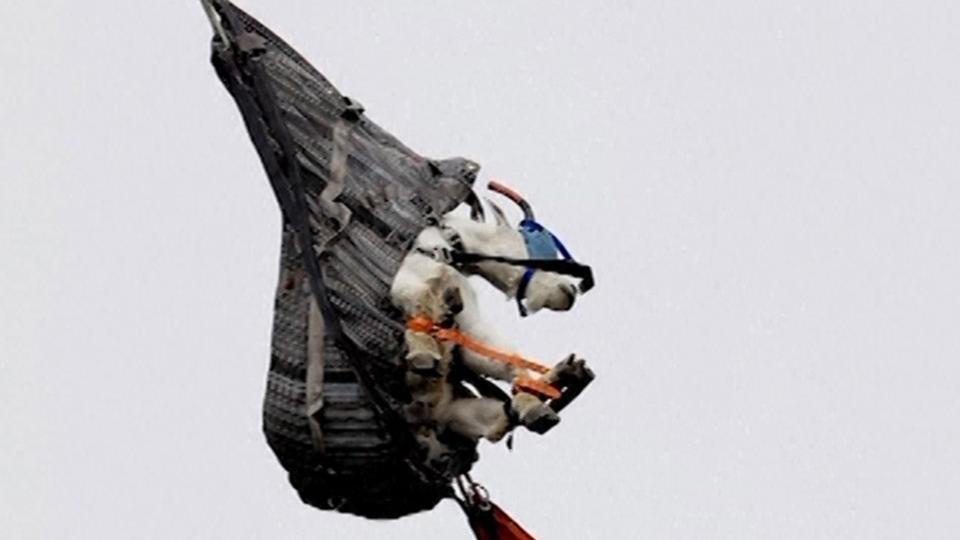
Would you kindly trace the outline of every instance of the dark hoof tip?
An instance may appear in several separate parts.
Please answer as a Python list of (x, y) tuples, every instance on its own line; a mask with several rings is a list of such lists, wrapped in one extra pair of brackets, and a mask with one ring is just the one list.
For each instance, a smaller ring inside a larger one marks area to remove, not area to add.
[(553, 411), (547, 407), (543, 407), (542, 409), (533, 414), (534, 418), (529, 419), (525, 422), (525, 426), (531, 431), (538, 434), (543, 434), (547, 432), (560, 422), (560, 417)]

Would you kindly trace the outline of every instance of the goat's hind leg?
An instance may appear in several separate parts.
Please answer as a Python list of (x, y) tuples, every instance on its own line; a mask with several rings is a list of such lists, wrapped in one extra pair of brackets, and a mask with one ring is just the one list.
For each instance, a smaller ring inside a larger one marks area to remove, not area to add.
[(502, 401), (491, 398), (464, 398), (453, 400), (442, 414), (441, 423), (456, 433), (472, 440), (477, 440), (482, 437), (492, 442), (496, 442), (502, 439), (511, 429), (512, 423)]
[(408, 369), (418, 374), (439, 376), (439, 368), (444, 356), (444, 352), (441, 345), (429, 334), (407, 330), (404, 335), (407, 348), (406, 360)]
[(579, 396), (595, 378), (593, 371), (587, 366), (585, 360), (572, 354), (552, 368), (549, 372), (544, 375), (543, 380), (557, 388), (561, 391), (561, 395), (549, 401), (548, 405), (554, 412), (559, 413)]
[(557, 413), (540, 399), (532, 394), (525, 392), (518, 392), (513, 398), (511, 405), (513, 413), (516, 417), (519, 423), (532, 432), (539, 434), (544, 434), (560, 422), (560, 418)]
[(586, 365), (586, 361), (582, 358), (577, 358), (575, 354), (571, 354), (564, 359), (560, 361), (543, 376), (543, 380), (549, 384), (560, 386), (571, 384), (593, 378), (593, 372)]

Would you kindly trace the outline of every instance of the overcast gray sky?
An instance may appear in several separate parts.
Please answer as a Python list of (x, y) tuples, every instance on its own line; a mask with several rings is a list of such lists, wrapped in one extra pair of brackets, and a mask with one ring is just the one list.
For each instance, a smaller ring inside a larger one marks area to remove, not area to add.
[[(434, 157), (463, 155), (484, 164), (483, 179), (498, 178), (518, 187), (535, 203), (539, 214), (597, 274), (599, 285), (571, 314), (546, 314), (519, 322), (510, 303), (486, 294), (484, 310), (530, 355), (555, 359), (574, 349), (590, 359), (600, 378), (546, 438), (520, 433), (514, 453), (485, 444), (476, 475), (504, 507), (542, 538), (956, 538), (960, 529), (960, 334), (956, 327), (960, 305), (960, 105), (960, 9), (956, 2), (651, 2), (242, 0), (244, 6), (285, 37), (374, 119), (417, 151)], [(396, 522), (369, 522), (302, 506), (262, 438), (260, 424), (279, 243), (279, 211), (237, 111), (207, 62), (209, 29), (198, 2), (3, 1), (4, 38), (0, 59), (0, 535), (6, 538), (469, 538), (454, 504)]]

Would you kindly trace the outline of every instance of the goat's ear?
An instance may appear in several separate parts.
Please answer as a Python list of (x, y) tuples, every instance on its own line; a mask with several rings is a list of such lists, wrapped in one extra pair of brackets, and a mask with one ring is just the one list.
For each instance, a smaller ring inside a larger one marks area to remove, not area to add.
[(510, 227), (508, 221), (502, 208), (495, 203), (489, 199), (485, 198), (486, 201), (493, 211), (497, 226)]

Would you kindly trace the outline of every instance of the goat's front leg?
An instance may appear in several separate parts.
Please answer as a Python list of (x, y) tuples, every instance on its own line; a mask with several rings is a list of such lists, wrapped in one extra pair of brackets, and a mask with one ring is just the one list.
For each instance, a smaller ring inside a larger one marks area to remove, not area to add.
[[(513, 353), (515, 350), (513, 346), (480, 317), (478, 304), (475, 291), (468, 286), (460, 288), (462, 304), (462, 309), (456, 316), (456, 324), (462, 332), (479, 343), (496, 350), (506, 353)], [(508, 363), (493, 359), (463, 346), (461, 351), (464, 364), (469, 369), (479, 375), (498, 380), (512, 383), (518, 376), (526, 375), (526, 371)]]
[(563, 386), (580, 382), (592, 377), (592, 373), (586, 365), (586, 361), (582, 358), (578, 358), (576, 355), (571, 353), (570, 355), (556, 364), (550, 371), (544, 374), (543, 380), (549, 384), (557, 386)]
[[(527, 370), (500, 360), (494, 359), (466, 347), (462, 347), (461, 351), (464, 364), (467, 368), (479, 375), (510, 383), (519, 377), (528, 375)], [(460, 328), (471, 338), (488, 347), (504, 353), (511, 353), (513, 349), (504, 345), (504, 341), (497, 339), (492, 332), (487, 331), (476, 326), (464, 326), (460, 323)]]
[[(544, 433), (560, 421), (559, 416), (539, 398), (527, 392), (518, 392), (513, 397), (509, 405), (509, 417), (511, 426), (519, 424), (536, 433)], [(475, 299), (471, 293), (463, 296), (464, 308), (457, 318), (457, 323), (464, 332), (475, 340), (489, 347), (505, 353), (513, 353), (514, 349), (489, 326), (481, 320), (475, 308)], [(464, 365), (477, 374), (512, 383), (519, 377), (529, 376), (527, 370), (502, 361), (489, 358), (482, 354), (463, 347), (461, 353)], [(491, 441), (496, 438), (487, 436)]]
[[(488, 347), (509, 354), (515, 353), (515, 349), (490, 326), (481, 319), (475, 292), (465, 280), (460, 288), (462, 308), (455, 318), (456, 324), (466, 335)], [(510, 428), (517, 424), (523, 425), (533, 432), (544, 433), (559, 422), (559, 416), (536, 396), (526, 392), (517, 392), (511, 401), (508, 415)], [(461, 347), (461, 355), (464, 365), (476, 374), (513, 384), (518, 377), (528, 377), (529, 373), (524, 369), (502, 361), (490, 358), (466, 347)], [(462, 403), (458, 412), (460, 418), (471, 418), (475, 421), (462, 421), (460, 425), (462, 430), (478, 433), (484, 423), (475, 420), (481, 411), (488, 411), (491, 415), (496, 412), (481, 405)], [(492, 431), (498, 436), (491, 436), (489, 431), (484, 431), (483, 437), (493, 440), (502, 435), (498, 429)]]
[(490, 398), (462, 398), (453, 400), (441, 411), (438, 420), (448, 428), (461, 435), (475, 441), (481, 438), (494, 442), (501, 440), (513, 427), (510, 416), (505, 408), (503, 403), (498, 400)]

